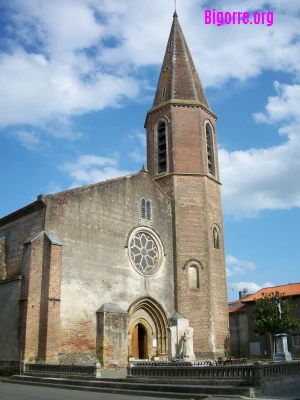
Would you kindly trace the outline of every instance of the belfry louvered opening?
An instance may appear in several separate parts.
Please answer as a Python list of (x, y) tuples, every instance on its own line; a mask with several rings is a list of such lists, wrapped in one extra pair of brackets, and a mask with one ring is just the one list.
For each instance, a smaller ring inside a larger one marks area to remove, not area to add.
[(207, 123), (206, 126), (206, 133), (207, 151), (207, 155), (208, 171), (210, 174), (215, 175), (215, 168), (214, 151), (213, 144), (212, 129), (209, 123)]
[(163, 121), (158, 125), (157, 134), (157, 148), (158, 152), (157, 157), (158, 173), (166, 172), (167, 170), (167, 154), (166, 133), (166, 125)]

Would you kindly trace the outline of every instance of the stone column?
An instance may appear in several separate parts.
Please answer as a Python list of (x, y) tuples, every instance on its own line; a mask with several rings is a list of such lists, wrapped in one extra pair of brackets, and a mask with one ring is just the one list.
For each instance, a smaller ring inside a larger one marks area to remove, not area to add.
[(288, 350), (287, 340), (287, 336), (289, 335), (282, 333), (275, 335), (276, 347), (276, 351), (274, 359), (274, 361), (278, 362), (285, 361), (292, 361), (292, 357)]

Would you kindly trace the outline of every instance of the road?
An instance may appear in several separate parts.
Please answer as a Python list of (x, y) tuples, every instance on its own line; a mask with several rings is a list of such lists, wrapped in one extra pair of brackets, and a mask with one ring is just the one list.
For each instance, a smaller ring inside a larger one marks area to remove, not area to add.
[[(16, 384), (4, 383), (0, 382), (0, 400), (80, 400), (84, 399), (85, 400), (153, 400), (153, 397), (130, 396), (117, 394), (99, 393), (100, 392), (95, 393), (84, 391), (60, 389), (44, 387), (31, 386)], [(167, 400), (160, 397), (155, 400)]]
[[(45, 387), (32, 386), (0, 382), (0, 400), (83, 400), (149, 400), (166, 400), (166, 398), (137, 396), (118, 394), (101, 393), (99, 392), (95, 393), (86, 391), (60, 389)], [(268, 396), (255, 399), (258, 400), (300, 400), (300, 389), (297, 389), (283, 395), (277, 394), (279, 395)], [(211, 397), (211, 400), (232, 400), (232, 397)], [(186, 400), (189, 400), (188, 396)]]

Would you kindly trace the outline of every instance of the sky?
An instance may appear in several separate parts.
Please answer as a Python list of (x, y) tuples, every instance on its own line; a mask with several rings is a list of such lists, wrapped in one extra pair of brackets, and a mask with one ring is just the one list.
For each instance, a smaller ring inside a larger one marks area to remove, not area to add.
[[(0, 125), (1, 183), (0, 218), (34, 201), (39, 194), (49, 194), (139, 171), (146, 161), (144, 120), (147, 112), (151, 107), (172, 22), (175, 0), (0, 0)], [(177, 10), (180, 22), (212, 110), (218, 115), (217, 130), (222, 191), (228, 294), (229, 301), (238, 299), (238, 292), (245, 289), (251, 294), (264, 287), (299, 282), (300, 163), (300, 1), (272, 0), (177, 0)], [(253, 21), (254, 12), (273, 12), (273, 24), (205, 24), (204, 9), (219, 12), (248, 12)]]

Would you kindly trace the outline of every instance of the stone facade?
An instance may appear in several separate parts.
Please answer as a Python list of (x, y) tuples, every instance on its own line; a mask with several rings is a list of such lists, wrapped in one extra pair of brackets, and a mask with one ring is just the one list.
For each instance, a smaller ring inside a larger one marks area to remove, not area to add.
[[(148, 169), (135, 174), (47, 196), (40, 195), (36, 202), (0, 220), (0, 311), (5, 326), (12, 311), (16, 317), (13, 326), (4, 331), (0, 344), (0, 361), (7, 362), (19, 360), (21, 348), (24, 359), (68, 363), (93, 363), (100, 360), (104, 367), (125, 366), (130, 355), (136, 358), (168, 357), (168, 329), (174, 310), (189, 320), (189, 325), (194, 331), (194, 350), (197, 357), (214, 357), (225, 354), (227, 344), (228, 324), (226, 292), (223, 226), (215, 124), (216, 116), (210, 109), (175, 13), (154, 105), (146, 118)], [(163, 120), (164, 126), (162, 150), (158, 151), (158, 125)], [(5, 351), (5, 344), (11, 332), (9, 351)]]
[[(18, 262), (6, 251), (7, 278), (1, 281), (3, 288), (17, 271), (22, 277), (22, 284), (18, 294), (14, 288), (14, 302), (6, 303), (7, 291), (2, 290), (1, 305), (4, 309), (3, 317), (6, 321), (12, 308), (20, 311), (15, 320), (14, 331), (21, 334), (10, 341), (12, 361), (17, 357), (18, 348), (22, 345), (24, 358), (28, 360), (40, 359), (49, 362), (90, 363), (100, 359), (106, 367), (113, 365), (124, 366), (132, 347), (131, 332), (135, 325), (141, 324), (146, 330), (145, 354), (150, 358), (155, 355), (166, 357), (167, 349), (167, 321), (174, 311), (174, 281), (171, 201), (145, 171), (137, 174), (53, 195), (38, 197), (43, 206), (41, 210), (32, 212), (33, 206), (28, 206), (28, 215), (20, 218), (18, 211), (9, 216), (11, 222), (6, 224), (6, 216), (0, 232), (5, 232), (7, 245), (11, 239), (17, 240)], [(153, 239), (154, 255), (157, 266), (154, 274), (138, 270), (130, 257), (133, 240), (140, 236)], [(151, 220), (141, 220), (141, 202), (143, 198), (151, 201)], [(101, 311), (101, 307), (108, 302), (123, 310), (125, 314)], [(32, 228), (32, 220), (37, 221), (36, 230)], [(115, 325), (119, 326), (119, 337)], [(40, 213), (43, 218), (39, 224)], [(115, 339), (110, 335), (114, 331)], [(6, 331), (7, 338), (11, 332)]]

